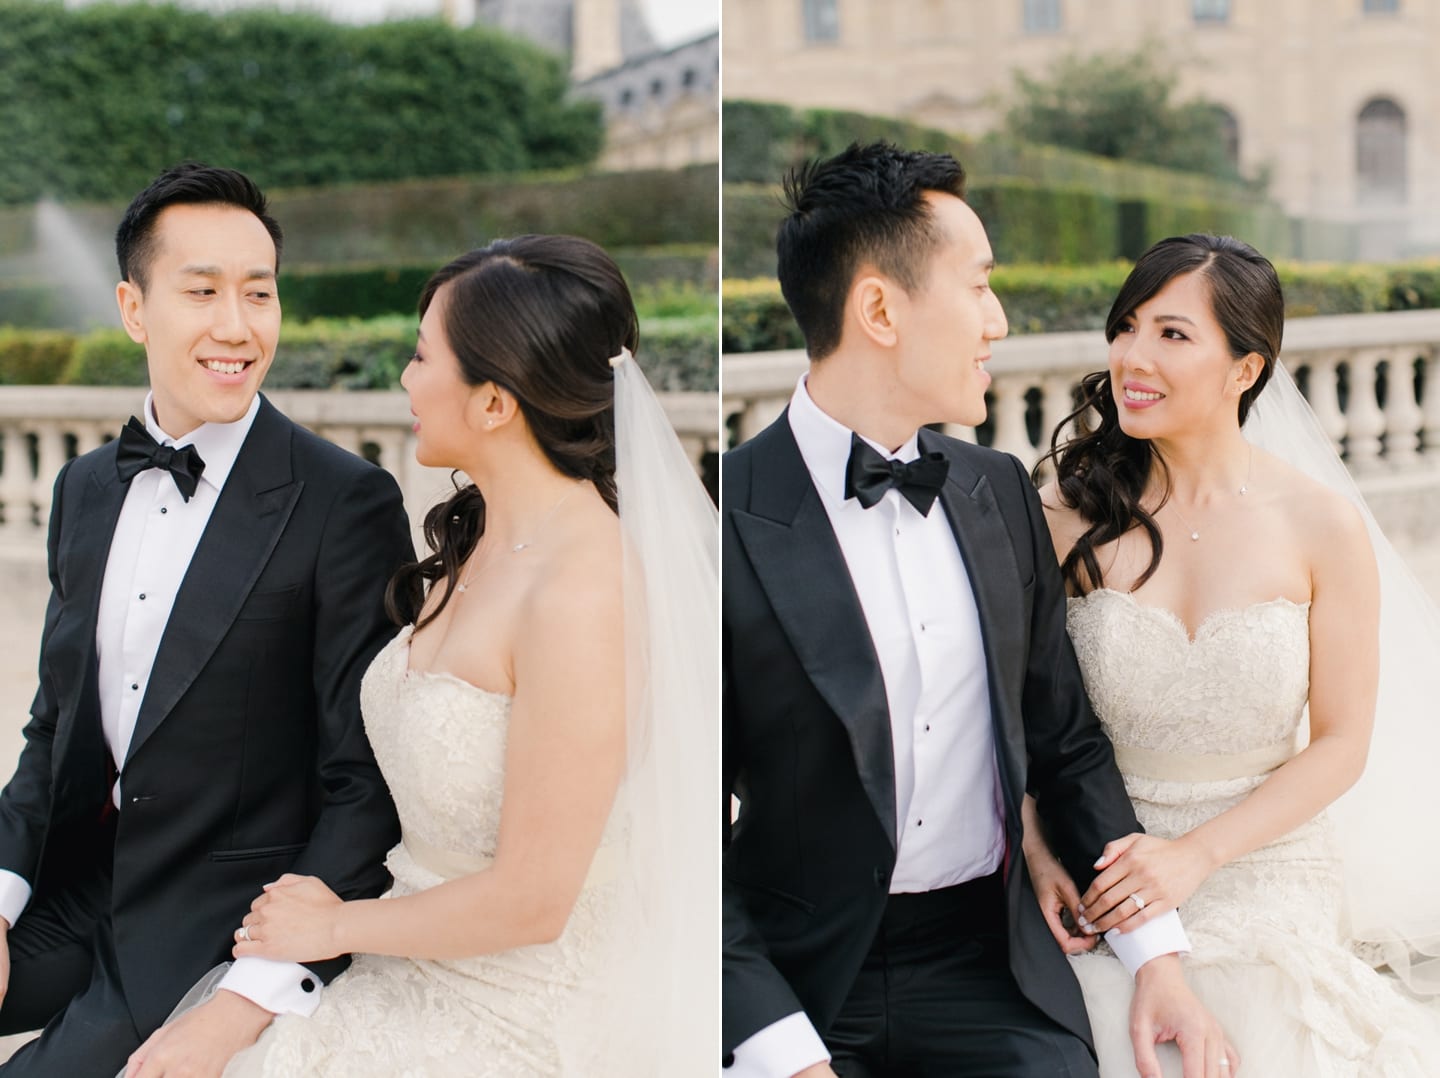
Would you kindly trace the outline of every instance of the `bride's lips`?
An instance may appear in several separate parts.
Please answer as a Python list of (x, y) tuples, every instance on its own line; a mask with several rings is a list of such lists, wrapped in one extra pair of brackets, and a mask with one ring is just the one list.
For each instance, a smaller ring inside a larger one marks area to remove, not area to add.
[(1122, 402), (1127, 409), (1134, 410), (1142, 410), (1153, 406), (1164, 399), (1166, 395), (1159, 391), (1142, 383), (1128, 381), (1123, 384), (1122, 391)]

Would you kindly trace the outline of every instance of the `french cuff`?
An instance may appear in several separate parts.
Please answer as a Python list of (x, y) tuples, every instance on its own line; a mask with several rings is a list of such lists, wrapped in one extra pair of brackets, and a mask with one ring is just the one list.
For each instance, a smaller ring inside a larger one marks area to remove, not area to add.
[(13, 928), (29, 902), (32, 894), (32, 887), (24, 878), (10, 870), (0, 869), (0, 916)]
[(242, 996), (261, 1007), (276, 1014), (297, 1014), (308, 1017), (318, 1006), (323, 985), (318, 976), (302, 965), (251, 956), (236, 959), (217, 986)]
[(724, 1061), (723, 1075), (727, 1078), (789, 1078), (808, 1067), (830, 1060), (830, 1054), (803, 1010), (787, 1016), (762, 1029), (738, 1045)]
[(1149, 921), (1132, 931), (1123, 933), (1117, 928), (1105, 932), (1106, 941), (1132, 977), (1145, 964), (1153, 958), (1172, 953), (1189, 954), (1191, 946), (1177, 912), (1172, 910)]

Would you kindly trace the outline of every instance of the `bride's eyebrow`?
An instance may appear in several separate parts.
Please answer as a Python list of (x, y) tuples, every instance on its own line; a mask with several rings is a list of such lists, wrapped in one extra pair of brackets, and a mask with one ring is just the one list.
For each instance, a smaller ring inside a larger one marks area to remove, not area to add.
[(1156, 323), (1175, 322), (1182, 322), (1192, 326), (1197, 325), (1194, 321), (1187, 317), (1182, 315), (1176, 315), (1168, 314), (1166, 315), (1157, 315), (1153, 317), (1152, 321)]

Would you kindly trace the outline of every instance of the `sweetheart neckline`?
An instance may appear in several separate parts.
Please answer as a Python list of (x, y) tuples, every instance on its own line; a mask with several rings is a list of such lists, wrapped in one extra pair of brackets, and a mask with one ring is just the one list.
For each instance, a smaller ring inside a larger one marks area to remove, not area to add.
[(476, 685), (452, 673), (444, 671), (431, 671), (414, 669), (410, 666), (411, 644), (414, 629), (414, 625), (406, 625), (397, 636), (396, 640), (404, 638), (403, 645), (396, 650), (402, 654), (402, 680), (417, 679), (437, 681), (443, 683), (451, 683), (485, 696), (493, 697), (509, 703), (513, 702), (514, 694), (487, 689)]
[(1283, 596), (1239, 606), (1221, 607), (1204, 616), (1192, 634), (1190, 628), (1179, 615), (1169, 608), (1140, 602), (1131, 593), (1112, 588), (1104, 587), (1090, 591), (1085, 596), (1069, 597), (1067, 602), (1082, 602), (1102, 593), (1113, 595), (1125, 601), (1132, 609), (1155, 614), (1175, 627), (1183, 635), (1187, 644), (1192, 646), (1198, 643), (1203, 633), (1214, 623), (1227, 617), (1241, 616), (1266, 607), (1278, 605), (1302, 612), (1308, 612), (1311, 602), (1298, 603)]

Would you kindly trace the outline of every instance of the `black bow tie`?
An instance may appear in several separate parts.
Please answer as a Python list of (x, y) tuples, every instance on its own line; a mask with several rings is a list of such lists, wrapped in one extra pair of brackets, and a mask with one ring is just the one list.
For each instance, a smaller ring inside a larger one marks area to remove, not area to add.
[(127, 483), (141, 472), (152, 467), (170, 472), (178, 490), (186, 502), (194, 495), (205, 464), (193, 446), (175, 447), (158, 444), (150, 435), (140, 420), (132, 416), (120, 434), (116, 465), (120, 480)]
[(852, 434), (852, 444), (846, 470), (845, 498), (857, 498), (865, 509), (871, 508), (881, 500), (887, 490), (894, 486), (923, 517), (927, 515), (948, 474), (949, 461), (942, 453), (932, 452), (907, 463), (887, 459), (857, 435)]

